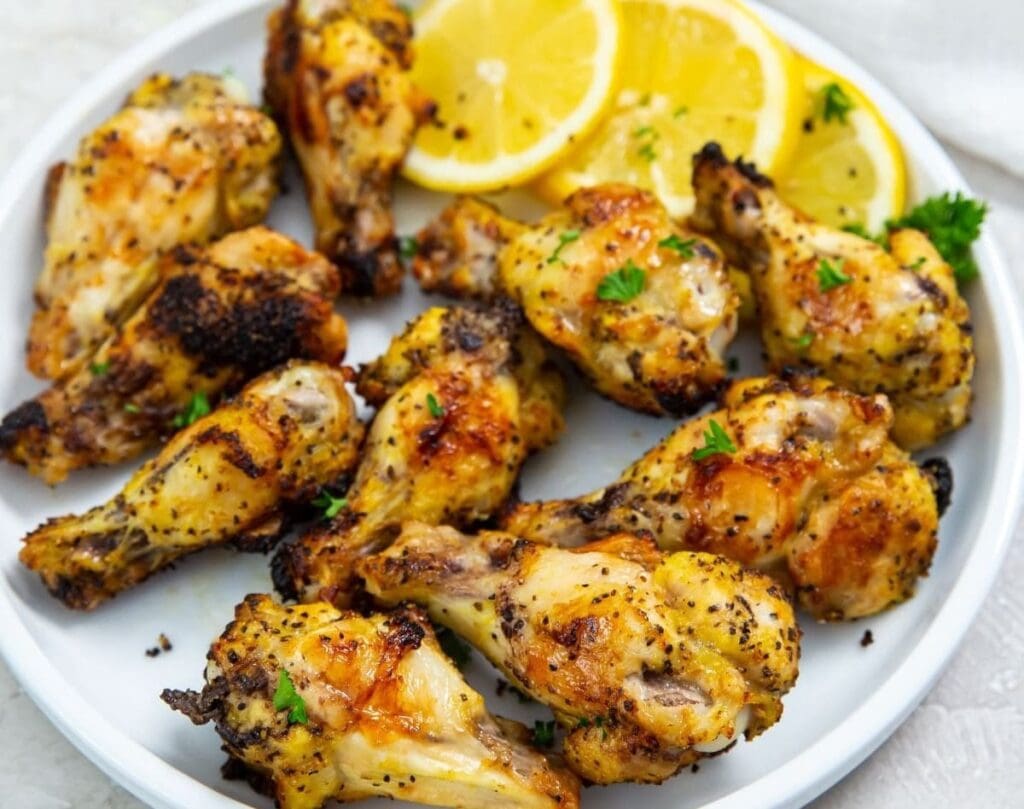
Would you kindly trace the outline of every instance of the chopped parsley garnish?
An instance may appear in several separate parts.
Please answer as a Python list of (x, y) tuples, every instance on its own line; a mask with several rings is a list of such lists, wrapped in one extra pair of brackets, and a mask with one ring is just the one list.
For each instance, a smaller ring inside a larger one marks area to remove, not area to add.
[(437, 640), (442, 650), (460, 670), (464, 668), (470, 660), (471, 652), (469, 645), (447, 627), (441, 627), (436, 629)]
[(727, 360), (727, 370), (731, 373), (735, 373), (739, 371), (740, 365), (740, 360), (736, 357), (729, 357)]
[(826, 259), (821, 259), (817, 271), (817, 276), (820, 292), (826, 292), (849, 283), (853, 280), (852, 277), (847, 275), (842, 272), (842, 267), (845, 259), (839, 258), (833, 263)]
[(685, 258), (692, 258), (695, 254), (693, 249), (696, 242), (696, 238), (682, 239), (677, 234), (672, 234), (658, 242), (658, 247), (673, 250), (681, 256)]
[(123, 405), (123, 411), (132, 414), (137, 414), (141, 412), (141, 408), (137, 405), (130, 402)]
[(837, 83), (833, 82), (826, 85), (819, 91), (821, 114), (825, 124), (837, 119), (840, 123), (846, 124), (848, 114), (855, 106), (853, 101), (843, 88)]
[(590, 727), (591, 723), (589, 719), (585, 717), (581, 717), (578, 721), (577, 727), (582, 728), (586, 728)]
[(581, 235), (579, 230), (567, 230), (558, 235), (559, 244), (547, 258), (546, 263), (551, 264), (557, 261), (561, 260), (560, 254), (565, 246), (577, 240)]
[(640, 97), (637, 102), (637, 105), (646, 107), (651, 103), (652, 97), (651, 93), (646, 93)]
[(978, 276), (978, 268), (970, 253), (971, 244), (979, 237), (982, 225), (988, 209), (985, 204), (965, 196), (959, 191), (954, 194), (947, 193), (932, 197), (914, 208), (906, 215), (896, 220), (890, 220), (885, 224), (889, 230), (905, 227), (918, 229), (925, 232), (945, 261), (951, 265), (958, 283), (963, 283)]
[(259, 108), (261, 112), (265, 115), (269, 117), (274, 117), (274, 110), (272, 106), (266, 103), (262, 103)]
[(109, 360), (101, 363), (94, 362), (90, 364), (89, 369), (92, 375), (97, 377), (106, 375), (109, 371), (112, 363)]
[(693, 451), (692, 456), (693, 460), (699, 461), (717, 454), (731, 454), (737, 452), (737, 447), (723, 428), (716, 420), (711, 419), (709, 423), (709, 429), (704, 432), (705, 446)]
[(690, 109), (684, 105), (679, 105), (673, 112), (673, 118), (679, 118), (688, 113)]
[(652, 162), (657, 158), (657, 154), (653, 146), (653, 142), (646, 143), (638, 149), (637, 154), (643, 159), (648, 162)]
[(287, 719), (290, 724), (308, 724), (308, 717), (305, 702), (297, 692), (287, 671), (281, 669), (278, 682), (273, 698), (273, 706), (276, 711), (289, 710)]
[(534, 723), (533, 736), (533, 740), (536, 745), (541, 747), (550, 748), (553, 746), (555, 739), (555, 723), (553, 720), (545, 722), (537, 719)]
[(647, 162), (653, 162), (657, 157), (654, 147), (654, 143), (659, 139), (660, 135), (654, 127), (649, 125), (643, 125), (634, 130), (633, 136), (637, 138), (647, 138), (646, 142), (643, 143), (636, 153)]
[(178, 429), (188, 426), (192, 424), (200, 418), (211, 412), (209, 401), (204, 391), (197, 391), (193, 395), (185, 409), (173, 418), (172, 425)]
[(926, 258), (923, 256), (919, 256), (912, 264), (908, 265), (908, 268), (915, 271), (921, 269), (926, 262)]
[(413, 16), (413, 11), (411, 7), (407, 4), (403, 3), (399, 3), (398, 7), (405, 15), (411, 19)]
[(414, 236), (402, 236), (398, 238), (398, 251), (401, 258), (407, 262), (412, 260), (417, 254), (419, 248), (418, 239)]
[(426, 402), (429, 413), (434, 418), (442, 418), (445, 414), (445, 409), (439, 402), (433, 393), (428, 393), (426, 397)]
[(792, 340), (795, 347), (798, 351), (805, 351), (812, 343), (814, 339), (814, 334), (810, 332), (805, 332), (798, 337)]
[(634, 263), (631, 258), (624, 266), (608, 274), (602, 279), (597, 288), (597, 296), (599, 300), (627, 302), (638, 296), (644, 290), (646, 275), (645, 271)]
[(336, 497), (325, 489), (312, 501), (312, 505), (322, 509), (324, 518), (328, 519), (332, 519), (343, 509), (347, 507), (348, 502), (346, 497)]
[(851, 233), (878, 244), (883, 247), (887, 247), (887, 236), (885, 233), (877, 234), (871, 234), (862, 223), (849, 223), (842, 227), (843, 231)]
[(638, 138), (649, 136), (656, 138), (659, 136), (653, 126), (649, 125), (643, 125), (634, 130), (633, 135)]

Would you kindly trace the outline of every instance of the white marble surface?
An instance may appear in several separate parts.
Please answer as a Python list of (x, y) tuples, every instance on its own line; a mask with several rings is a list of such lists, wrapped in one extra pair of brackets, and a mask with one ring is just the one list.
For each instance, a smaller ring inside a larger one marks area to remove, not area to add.
[[(1024, 805), (1024, 587), (1024, 529), (1021, 525), (996, 589), (950, 668), (931, 695), (894, 736), (862, 766), (813, 804), (814, 809), (859, 809), (863, 807), (945, 807), (1003, 809)], [(20, 146), (51, 111), (126, 45), (199, 4), (203, 0), (0, 0), (0, 170), (5, 170)], [(0, 663), (0, 806), (22, 809), (134, 809), (141, 804), (93, 767), (47, 722)], [(1024, 179), (965, 153), (953, 152), (974, 187), (992, 206), (990, 225), (1021, 279), (1024, 273)], [(1024, 54), (1018, 49), (1008, 56), (1003, 50), (998, 58), (1009, 63), (1016, 82), (1008, 87), (1007, 103), (1023, 103)], [(777, 0), (771, 3), (799, 16), (821, 15), (823, 4), (844, 5), (848, 0)], [(870, 41), (862, 36), (863, 51), (845, 42), (846, 49), (872, 67)], [(1008, 9), (1019, 0), (1006, 0)]]

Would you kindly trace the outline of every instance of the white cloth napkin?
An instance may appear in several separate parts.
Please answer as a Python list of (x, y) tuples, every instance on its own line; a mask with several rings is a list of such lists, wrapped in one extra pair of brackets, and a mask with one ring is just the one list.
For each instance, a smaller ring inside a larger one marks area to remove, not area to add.
[(959, 148), (1024, 177), (1024, 9), (1023, 0), (802, 0), (764, 0), (765, 4), (787, 13), (839, 46), (897, 94), (939, 137)]

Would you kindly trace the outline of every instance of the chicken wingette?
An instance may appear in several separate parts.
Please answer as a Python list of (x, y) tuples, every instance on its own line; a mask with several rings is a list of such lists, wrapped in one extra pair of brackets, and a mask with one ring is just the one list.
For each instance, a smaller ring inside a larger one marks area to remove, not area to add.
[(266, 101), (287, 132), (303, 172), (314, 224), (316, 248), (333, 260), (342, 271), (345, 292), (357, 295), (384, 295), (398, 291), (403, 271), (397, 254), (391, 205), (393, 179), (410, 145), (418, 123), (430, 114), (431, 106), (412, 86), (408, 73), (412, 60), (411, 40), (412, 28), (409, 16), (391, 0), (290, 0), (268, 18), (268, 46), (264, 64)]
[(579, 190), (568, 198), (563, 209), (550, 214), (533, 226), (507, 220), (483, 202), (466, 198), (458, 200), (420, 234), (413, 268), (423, 288), (465, 298), (489, 299), (504, 293), (521, 305), (529, 322), (543, 338), (562, 349), (602, 394), (627, 407), (649, 413), (677, 415), (691, 413), (713, 397), (726, 372), (724, 353), (737, 329), (739, 299), (730, 284), (722, 257), (713, 243), (674, 224), (661, 204), (648, 192), (625, 185), (609, 184)]
[(507, 511), (501, 525), (512, 534), (536, 541), (573, 546), (621, 531), (649, 532), (665, 550), (687, 549), (721, 554), (748, 566), (763, 569), (794, 585), (800, 606), (821, 620), (851, 619), (875, 613), (912, 595), (918, 578), (926, 574), (936, 547), (939, 509), (948, 499), (951, 482), (947, 464), (936, 460), (920, 468), (888, 437), (894, 415), (884, 396), (867, 397), (853, 394), (823, 379), (789, 376), (738, 381), (725, 393), (722, 409), (685, 423), (627, 469), (616, 482), (591, 494), (568, 500), (521, 504)]
[(333, 311), (331, 300), (340, 288), (337, 271), (325, 258), (266, 228), (259, 226), (227, 236), (206, 248), (179, 247), (164, 255), (159, 262), (160, 284), (127, 322), (97, 350), (89, 365), (13, 410), (0, 423), (0, 452), (50, 483), (60, 482), (74, 469), (101, 464), (112, 464), (132, 458), (180, 425), (197, 406), (204, 407), (258, 374), (292, 358), (317, 359), (334, 365), (345, 355), (346, 322)]
[(771, 578), (716, 555), (684, 552), (663, 554), (648, 540), (622, 534), (573, 550), (530, 543), (509, 534), (488, 531), (471, 538), (451, 528), (409, 523), (389, 549), (358, 564), (369, 592), (387, 604), (410, 600), (427, 608), (432, 619), (456, 632), (484, 653), (520, 690), (552, 708), (567, 733), (563, 751), (573, 771), (593, 783), (660, 782), (704, 755), (724, 749), (742, 733), (751, 739), (780, 719), (783, 697), (797, 678), (799, 635), (791, 604)]
[(714, 143), (695, 156), (693, 178), (696, 200), (692, 224), (715, 239), (736, 264), (750, 272), (767, 357), (772, 370), (805, 363), (820, 369), (837, 383), (864, 394), (886, 393), (896, 414), (892, 433), (899, 444), (909, 450), (924, 448), (965, 423), (969, 414), (974, 357), (969, 308), (957, 289), (953, 271), (922, 232), (903, 228), (890, 233), (890, 251), (867, 239), (811, 220), (782, 202), (768, 179), (740, 161), (731, 164)]
[(528, 732), (520, 724), (488, 714), (482, 696), (472, 689), (440, 648), (427, 618), (418, 610), (410, 608), (366, 616), (340, 611), (324, 603), (285, 608), (264, 595), (250, 595), (236, 608), (234, 620), (210, 648), (202, 692), (165, 690), (162, 699), (200, 725), (213, 721), (229, 755), (244, 767), (253, 786), (274, 798), (279, 809), (319, 809), (332, 799), (347, 802), (378, 796), (434, 805), (478, 809), (576, 809), (579, 804), (579, 781), (558, 762), (527, 745)]
[(372, 403), (383, 403), (370, 429), (356, 477), (348, 493), (346, 507), (330, 521), (314, 527), (295, 543), (280, 548), (273, 565), (275, 584), (283, 595), (308, 600), (327, 600), (344, 606), (351, 602), (355, 584), (353, 565), (361, 557), (387, 546), (405, 520), (466, 525), (492, 516), (509, 497), (528, 454), (554, 441), (562, 427), (563, 382), (559, 374), (547, 361), (536, 337), (522, 327), (515, 313), (501, 308), (481, 311), (455, 307), (429, 309), (397, 337), (383, 356), (363, 370), (358, 390)]
[(38, 375), (59, 380), (85, 367), (93, 352), (134, 310), (159, 280), (156, 255), (179, 244), (201, 243), (262, 221), (276, 193), (281, 138), (272, 120), (248, 102), (244, 86), (231, 77), (191, 73), (179, 80), (159, 73), (143, 82), (127, 99), (124, 108), (83, 139), (74, 158), (51, 168), (46, 191), (46, 247), (44, 267), (35, 290), (37, 309), (32, 320), (28, 344), (28, 368)]
[(157, 456), (142, 466), (111, 500), (84, 513), (50, 520), (28, 535), (18, 558), (39, 575), (49, 591), (71, 609), (92, 609), (189, 553), (231, 541), (241, 548), (265, 549), (286, 530), (286, 506), (311, 498), (321, 486), (330, 484), (354, 467), (364, 431), (345, 386), (345, 371), (320, 364), (295, 361), (253, 380), (239, 395), (177, 434)]

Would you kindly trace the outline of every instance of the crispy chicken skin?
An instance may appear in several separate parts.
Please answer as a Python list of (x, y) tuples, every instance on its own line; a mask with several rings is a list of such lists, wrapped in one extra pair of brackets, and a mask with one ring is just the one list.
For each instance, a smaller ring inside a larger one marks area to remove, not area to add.
[[(374, 403), (387, 396), (371, 427), (358, 471), (347, 498), (347, 508), (329, 522), (317, 525), (292, 545), (281, 547), (273, 564), (275, 584), (283, 595), (309, 601), (321, 599), (347, 606), (355, 590), (353, 566), (358, 558), (387, 546), (405, 520), (466, 525), (492, 516), (508, 498), (529, 453), (554, 441), (562, 427), (563, 380), (543, 359), (543, 351), (529, 332), (524, 335), (514, 314), (502, 309), (479, 311), (454, 307), (429, 309), (396, 338), (386, 354), (363, 370), (359, 390)], [(532, 342), (533, 354), (516, 352), (516, 346)]]
[(162, 281), (132, 317), (98, 349), (89, 365), (18, 407), (0, 422), (0, 449), (9, 460), (21, 464), (49, 483), (61, 482), (72, 470), (91, 465), (117, 463), (133, 457), (173, 430), (173, 419), (187, 407), (194, 394), (202, 391), (214, 404), (222, 392), (232, 392), (249, 379), (293, 357), (315, 359), (335, 365), (344, 356), (347, 337), (345, 321), (333, 311), (331, 301), (340, 288), (337, 271), (327, 260), (263, 226), (229, 235), (205, 249), (180, 247), (162, 256), (158, 269)]
[[(495, 210), (475, 199), (459, 199), (420, 235), (414, 270), (423, 288), (461, 297), (486, 299), (503, 292), (522, 306), (527, 318), (540, 335), (564, 351), (602, 394), (625, 406), (647, 413), (677, 415), (692, 413), (713, 396), (725, 376), (724, 352), (737, 329), (739, 301), (730, 284), (722, 256), (712, 243), (673, 224), (663, 206), (648, 192), (625, 185), (607, 184), (579, 190), (566, 199), (564, 208), (529, 226), (503, 219)], [(641, 268), (645, 274), (643, 290), (629, 301), (599, 300), (598, 289), (605, 277), (627, 266)]]
[(357, 295), (385, 295), (398, 291), (403, 270), (397, 255), (391, 206), (393, 179), (411, 143), (417, 124), (429, 115), (431, 106), (413, 87), (407, 74), (413, 58), (410, 43), (412, 28), (409, 16), (390, 0), (291, 0), (270, 16), (268, 47), (264, 63), (266, 100), (288, 134), (302, 168), (315, 227), (317, 249), (335, 261), (342, 272), (345, 292)]
[[(165, 690), (162, 699), (200, 725), (213, 721), (229, 755), (245, 767), (252, 785), (274, 798), (279, 809), (319, 809), (332, 799), (347, 802), (379, 796), (439, 806), (456, 806), (471, 809), (578, 809), (580, 782), (557, 761), (528, 747), (524, 726), (489, 714), (481, 695), (472, 689), (440, 648), (428, 620), (414, 607), (366, 617), (321, 603), (294, 607), (281, 606), (265, 595), (250, 595), (236, 608), (235, 619), (211, 646), (202, 692)], [(273, 694), (284, 670), (306, 706), (307, 723), (289, 723), (289, 709), (274, 709)]]
[[(918, 578), (926, 574), (936, 546), (938, 475), (921, 470), (889, 437), (893, 414), (884, 396), (860, 397), (821, 378), (757, 378), (735, 383), (725, 395), (722, 409), (682, 425), (630, 467), (611, 486), (575, 499), (512, 506), (501, 522), (506, 531), (531, 540), (574, 546), (623, 530), (650, 532), (662, 548), (712, 552), (775, 574), (794, 585), (800, 605), (818, 620), (844, 620), (870, 615), (911, 596)], [(737, 450), (694, 460), (693, 452), (704, 447), (712, 418), (724, 429)], [(931, 464), (949, 476), (944, 461)]]
[(52, 519), (27, 536), (18, 558), (30, 569), (38, 573), (51, 593), (73, 609), (92, 609), (189, 553), (231, 541), (244, 548), (264, 549), (285, 531), (285, 505), (311, 498), (320, 486), (329, 484), (355, 466), (363, 432), (345, 385), (345, 372), (321, 364), (295, 361), (255, 379), (236, 397), (177, 434), (156, 457), (142, 466), (114, 498), (84, 514)]
[(157, 282), (156, 254), (179, 244), (206, 242), (228, 232), (260, 223), (276, 194), (281, 138), (272, 120), (248, 102), (245, 89), (235, 78), (192, 73), (179, 80), (160, 73), (149, 78), (127, 98), (124, 108), (83, 139), (73, 160), (51, 168), (46, 190), (46, 247), (44, 267), (35, 290), (36, 305), (28, 342), (28, 367), (34, 374), (55, 379), (64, 378), (83, 368), (93, 352), (135, 309)]
[[(892, 434), (900, 445), (910, 450), (924, 448), (965, 423), (969, 412), (974, 358), (969, 309), (958, 292), (953, 273), (924, 234), (904, 229), (891, 234), (891, 251), (858, 236), (810, 220), (781, 201), (769, 181), (741, 162), (730, 163), (713, 143), (695, 157), (693, 179), (697, 202), (691, 223), (717, 240), (733, 261), (750, 272), (768, 360), (774, 370), (802, 362), (817, 367), (838, 383), (863, 394), (887, 393), (896, 415)], [(823, 292), (818, 276), (824, 261), (852, 280)]]
[(624, 781), (661, 782), (707, 753), (721, 751), (741, 732), (751, 739), (780, 719), (782, 698), (796, 680), (800, 636), (789, 601), (770, 578), (716, 555), (681, 552), (663, 555), (650, 541), (623, 534), (574, 550), (534, 544), (497, 531), (468, 537), (451, 528), (407, 523), (397, 541), (383, 553), (363, 560), (359, 566), (369, 592), (387, 604), (410, 600), (427, 608), (433, 620), (452, 629), (482, 651), (518, 688), (551, 708), (567, 733), (564, 753), (572, 770), (598, 785)]

